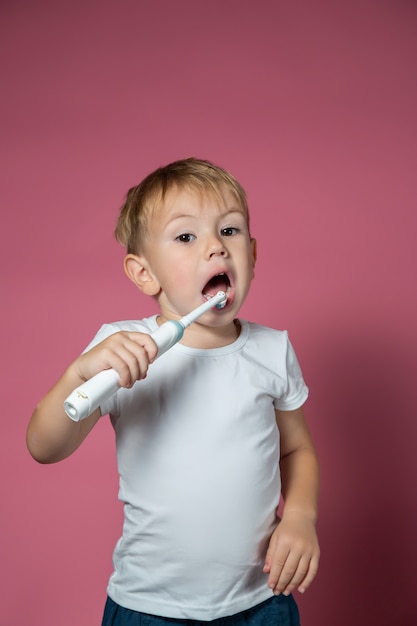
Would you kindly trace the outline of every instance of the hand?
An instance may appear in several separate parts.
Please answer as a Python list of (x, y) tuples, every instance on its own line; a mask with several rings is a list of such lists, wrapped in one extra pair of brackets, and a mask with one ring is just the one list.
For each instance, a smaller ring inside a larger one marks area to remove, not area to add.
[(269, 573), (268, 585), (273, 591), (275, 595), (283, 594), (288, 596), (296, 587), (301, 594), (309, 587), (317, 573), (320, 551), (314, 523), (305, 513), (297, 511), (286, 511), (271, 537), (265, 561), (263, 572)]
[(136, 332), (121, 331), (113, 334), (87, 352), (79, 356), (74, 365), (80, 378), (85, 381), (104, 369), (114, 368), (119, 375), (121, 387), (130, 388), (136, 381), (146, 377), (149, 364), (153, 362), (157, 355), (157, 347), (150, 335)]

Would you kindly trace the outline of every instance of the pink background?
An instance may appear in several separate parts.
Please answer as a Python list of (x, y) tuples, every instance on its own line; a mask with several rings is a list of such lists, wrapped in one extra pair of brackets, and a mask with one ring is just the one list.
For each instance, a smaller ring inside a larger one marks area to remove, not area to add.
[(259, 239), (259, 260), (253, 289), (241, 316), (290, 331), (312, 394), (307, 410), (322, 462), (320, 532), (323, 555), (319, 577), (305, 597), (298, 598), (305, 626), (391, 625), (414, 626), (417, 618), (416, 571), (416, 313), (416, 115), (417, 3), (403, 0), (294, 0), (209, 0), (113, 0), (2, 0), (0, 43), (3, 61), (1, 110), (2, 132), (2, 384), (0, 625), (5, 626), (48, 626), (91, 626), (100, 622), (113, 545), (120, 532), (121, 517), (111, 428), (105, 418), (73, 458), (54, 466), (37, 466), (26, 451), (24, 438), (28, 419), (38, 400), (105, 321), (151, 315), (155, 309), (124, 277), (121, 264), (123, 251), (112, 239), (113, 223), (126, 190), (153, 169), (174, 159), (192, 155), (211, 159), (232, 171), (246, 187), (252, 212), (253, 233)]

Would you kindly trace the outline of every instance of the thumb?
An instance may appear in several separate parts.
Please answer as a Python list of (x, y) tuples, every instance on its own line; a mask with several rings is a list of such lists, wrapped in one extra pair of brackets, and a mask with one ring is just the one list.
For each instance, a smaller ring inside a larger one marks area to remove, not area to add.
[(264, 573), (269, 573), (271, 570), (272, 556), (274, 552), (276, 540), (275, 539), (275, 534), (273, 534), (270, 540), (268, 548), (266, 553), (263, 570)]

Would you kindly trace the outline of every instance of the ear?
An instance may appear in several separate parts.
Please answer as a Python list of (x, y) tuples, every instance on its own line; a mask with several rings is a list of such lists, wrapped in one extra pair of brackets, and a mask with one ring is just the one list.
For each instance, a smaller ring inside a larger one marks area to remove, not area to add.
[(257, 257), (257, 243), (256, 239), (252, 238), (251, 237), (250, 243), (251, 243), (253, 262), (253, 270), (254, 268), (256, 263)]
[(136, 285), (145, 295), (154, 296), (158, 294), (160, 290), (160, 284), (152, 272), (148, 262), (145, 257), (132, 254), (128, 254), (124, 260), (124, 270), (128, 278), (133, 281)]

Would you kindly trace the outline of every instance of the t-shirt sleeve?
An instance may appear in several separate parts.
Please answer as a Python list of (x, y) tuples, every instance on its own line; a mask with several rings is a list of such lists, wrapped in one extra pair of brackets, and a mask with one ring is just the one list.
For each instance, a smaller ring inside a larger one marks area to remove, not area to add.
[(103, 341), (110, 336), (120, 330), (115, 324), (109, 324), (107, 323), (102, 325), (93, 338), (83, 351), (83, 354), (87, 352)]
[(287, 411), (294, 410), (301, 407), (307, 399), (309, 394), (309, 390), (305, 383), (299, 363), (293, 347), (287, 335), (287, 342), (285, 359), (286, 371), (286, 391), (279, 397), (274, 400), (275, 409)]

